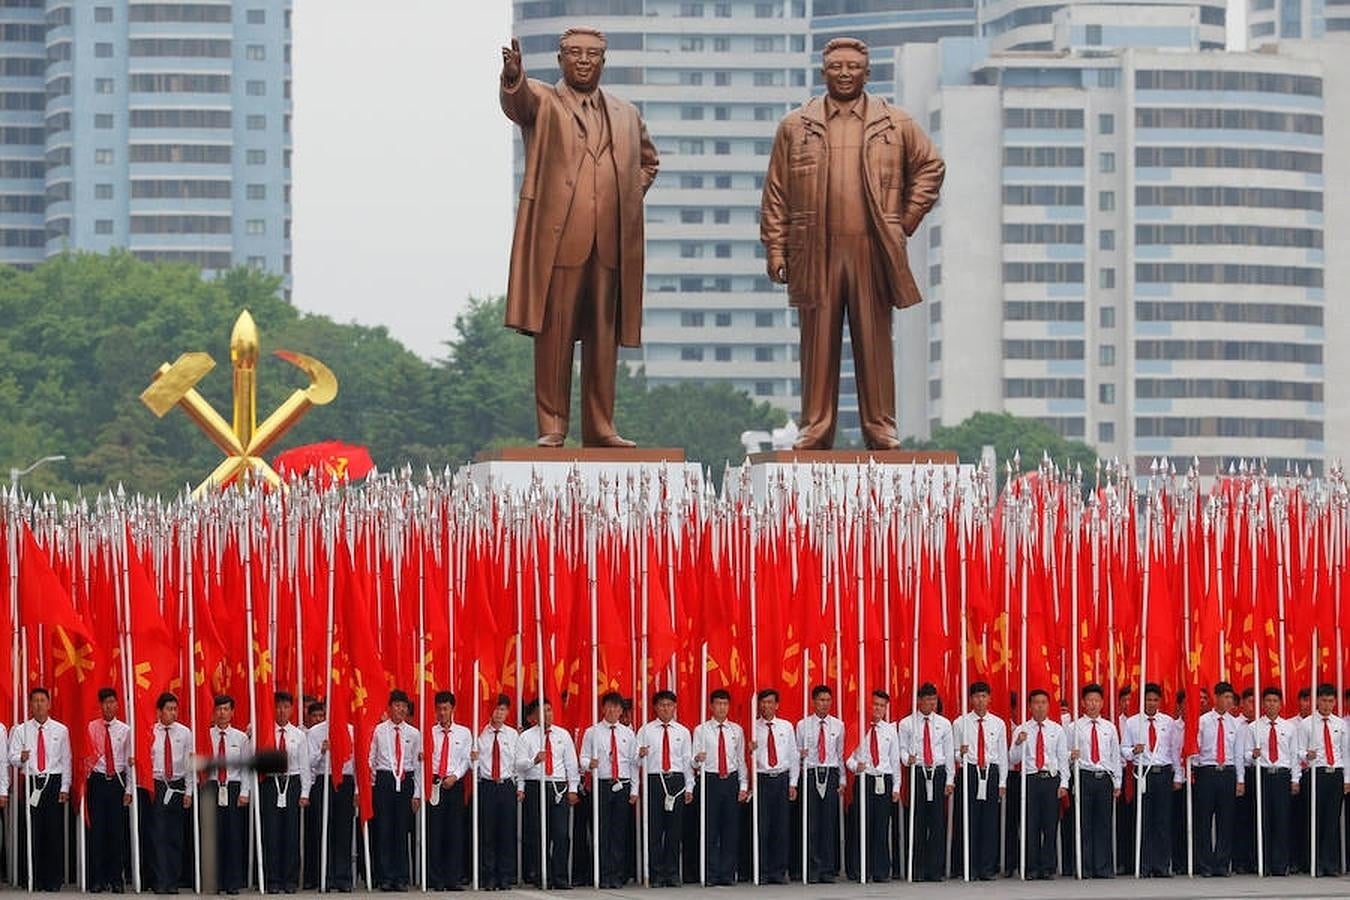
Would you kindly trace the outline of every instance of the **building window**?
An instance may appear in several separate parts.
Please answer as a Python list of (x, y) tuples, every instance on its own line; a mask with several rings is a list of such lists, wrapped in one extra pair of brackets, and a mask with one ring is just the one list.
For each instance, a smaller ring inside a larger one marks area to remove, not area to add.
[(99, 219), (95, 221), (95, 233), (99, 235), (111, 235), (113, 232), (113, 220), (109, 219)]
[(731, 154), (731, 141), (719, 140), (714, 142), (714, 154), (723, 156)]
[(715, 254), (714, 252), (715, 258), (723, 259), (732, 258), (731, 245), (728, 243), (718, 243), (714, 245)]
[(1113, 383), (1104, 383), (1099, 385), (1099, 402), (1103, 404), (1110, 405), (1116, 403), (1116, 385)]
[(259, 269), (266, 269), (266, 258), (262, 256), (249, 256), (247, 259), (247, 264), (250, 268)]
[(774, 396), (774, 382), (770, 381), (756, 381), (754, 391), (756, 396)]
[(1109, 135), (1114, 134), (1114, 115), (1105, 113), (1098, 116), (1098, 133), (1104, 135)]
[(775, 323), (775, 313), (771, 311), (756, 311), (755, 316), (755, 327), (773, 327)]
[(704, 109), (700, 106), (682, 106), (680, 113), (680, 119), (686, 121), (695, 121), (704, 119)]
[(680, 10), (679, 15), (683, 17), (704, 17), (704, 4), (700, 2), (685, 2), (680, 4)]
[(725, 71), (717, 71), (713, 73), (714, 86), (729, 86), (731, 81), (729, 72)]
[(256, 236), (260, 236), (266, 234), (266, 227), (265, 220), (259, 219), (251, 219), (246, 221), (246, 227), (245, 231), (247, 235)]
[(717, 312), (714, 317), (714, 324), (718, 327), (730, 327), (732, 323), (732, 315), (728, 312)]
[(113, 20), (113, 11), (112, 7), (106, 6), (95, 7), (95, 22), (102, 24), (111, 23)]
[(704, 180), (702, 175), (698, 175), (682, 174), (679, 179), (679, 185), (681, 189), (702, 189), (704, 186)]
[(246, 95), (251, 96), (260, 97), (266, 95), (266, 82), (259, 80), (250, 80), (246, 82)]
[(1099, 346), (1099, 365), (1104, 366), (1114, 366), (1116, 363), (1116, 347), (1112, 344), (1103, 344)]
[(730, 18), (732, 14), (730, 2), (720, 2), (715, 4), (715, 9), (714, 13), (715, 17), (724, 18)]
[(1099, 270), (1099, 287), (1102, 289), (1115, 289), (1115, 269), (1111, 267), (1106, 267)]
[(1102, 328), (1114, 328), (1116, 325), (1116, 308), (1113, 306), (1102, 306), (1099, 310), (1099, 326)]
[(703, 245), (692, 242), (681, 242), (680, 247), (680, 257), (686, 259), (703, 258)]
[(94, 48), (96, 58), (111, 58), (113, 55), (113, 45), (108, 42), (96, 42)]
[(246, 12), (246, 20), (248, 25), (264, 25), (266, 22), (266, 11), (263, 9), (251, 9)]
[(774, 348), (770, 346), (759, 346), (755, 348), (755, 362), (773, 362), (775, 357)]
[(702, 312), (696, 312), (686, 311), (680, 313), (680, 324), (684, 327), (703, 327), (705, 322), (705, 314)]
[(713, 48), (715, 52), (730, 52), (730, 39), (726, 37), (715, 37), (713, 44)]
[(264, 61), (266, 58), (266, 49), (264, 45), (258, 44), (251, 44), (246, 46), (246, 59), (252, 61)]
[(246, 195), (248, 200), (261, 201), (266, 199), (266, 184), (248, 184), (246, 188)]
[(1105, 251), (1111, 251), (1115, 249), (1115, 231), (1110, 229), (1104, 229), (1099, 231), (1099, 249)]
[(1099, 443), (1113, 443), (1115, 439), (1114, 432), (1114, 422), (1102, 422), (1098, 424), (1098, 439)]
[(249, 165), (266, 165), (266, 151), (262, 149), (248, 149), (246, 152), (246, 163)]
[(1116, 157), (1114, 152), (1103, 152), (1099, 154), (1099, 172), (1106, 174), (1114, 173), (1116, 169)]
[(704, 357), (704, 352), (702, 347), (690, 346), (685, 346), (681, 348), (681, 361), (702, 361)]
[(704, 212), (702, 209), (689, 209), (688, 208), (680, 210), (680, 222), (683, 224), (699, 224), (703, 222)]
[(94, 124), (96, 129), (112, 129), (114, 126), (114, 118), (112, 113), (100, 113), (95, 115)]
[(266, 119), (265, 115), (257, 114), (251, 114), (246, 117), (246, 126), (248, 130), (258, 131), (265, 130), (266, 126)]
[(732, 359), (732, 347), (720, 346), (715, 348), (714, 355), (715, 362), (730, 362)]
[(713, 210), (713, 224), (729, 224), (730, 220), (730, 210), (725, 208), (717, 208)]
[(112, 164), (114, 160), (114, 151), (110, 148), (96, 148), (94, 155), (94, 163), (102, 165)]
[(1118, 75), (1118, 71), (1115, 69), (1102, 68), (1097, 70), (1097, 83), (1098, 87), (1107, 88), (1113, 88), (1117, 86)]
[(1100, 46), (1103, 42), (1103, 29), (1101, 25), (1087, 25), (1085, 29), (1085, 44), (1088, 46)]
[(113, 189), (113, 185), (109, 183), (100, 183), (95, 185), (95, 199), (100, 200), (112, 200), (114, 195)]
[(678, 142), (678, 155), (704, 155), (704, 142), (700, 139), (683, 139)]
[(96, 94), (114, 94), (114, 80), (110, 78), (96, 78), (94, 83)]
[(726, 121), (730, 120), (730, 111), (728, 107), (724, 106), (718, 106), (714, 108), (714, 119), (718, 121)]
[(1115, 210), (1115, 193), (1112, 191), (1099, 191), (1099, 203), (1098, 205), (1099, 211), (1107, 212)]

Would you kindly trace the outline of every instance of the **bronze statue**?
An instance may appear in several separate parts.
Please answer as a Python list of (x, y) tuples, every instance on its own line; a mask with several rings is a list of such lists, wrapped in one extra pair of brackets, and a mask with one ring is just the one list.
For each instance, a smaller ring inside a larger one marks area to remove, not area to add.
[(770, 279), (788, 286), (789, 304), (800, 310), (802, 409), (797, 449), (831, 449), (836, 429), (843, 316), (846, 310), (851, 334), (862, 433), (868, 449), (898, 449), (891, 330), (891, 307), (906, 308), (922, 301), (908, 264), (906, 243), (936, 201), (946, 167), (927, 135), (905, 112), (863, 91), (870, 72), (866, 43), (852, 38), (835, 38), (824, 47), (822, 67), (828, 96), (811, 99), (783, 119), (777, 132), (762, 197), (761, 231)]
[(574, 342), (582, 341), (581, 393), (583, 445), (631, 448), (634, 444), (618, 435), (613, 422), (618, 346), (639, 347), (642, 310), (644, 239), (643, 197), (657, 175), (658, 155), (635, 105), (598, 89), (605, 59), (606, 38), (597, 29), (571, 28), (560, 37), (558, 57), (563, 79), (553, 86), (524, 76), (518, 39), (502, 49), (500, 101), (504, 113), (520, 127), (527, 156), (516, 216), (509, 276), (505, 325), (534, 337), (536, 408), (540, 447), (561, 447), (568, 429)]

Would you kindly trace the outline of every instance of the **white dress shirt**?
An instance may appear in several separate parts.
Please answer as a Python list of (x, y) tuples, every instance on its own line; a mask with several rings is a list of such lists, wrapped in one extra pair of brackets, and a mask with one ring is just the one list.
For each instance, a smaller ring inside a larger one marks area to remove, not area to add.
[[(1304, 756), (1301, 723), (1295, 720), (1278, 717), (1273, 720), (1263, 715), (1250, 725), (1252, 736), (1251, 744), (1256, 754), (1255, 763), (1258, 768), (1292, 771)], [(1270, 751), (1270, 743), (1272, 730), (1275, 736), (1277, 757), (1272, 763)]]
[(473, 737), (468, 728), (457, 723), (452, 723), (448, 728), (438, 724), (433, 724), (423, 740), (431, 755), (431, 773), (434, 781), (444, 771), (446, 777), (452, 777), (458, 782), (469, 770)]
[[(1247, 722), (1231, 713), (1223, 715), (1224, 743), (1224, 766), (1236, 766), (1237, 784), (1244, 784), (1246, 759), (1250, 759), (1250, 749), (1246, 746), (1252, 732)], [(1214, 710), (1209, 710), (1199, 718), (1199, 752), (1191, 758), (1192, 766), (1214, 766), (1218, 764), (1217, 741), (1220, 715)]]
[[(1122, 788), (1122, 763), (1121, 750), (1116, 730), (1109, 720), (1100, 716), (1094, 719), (1081, 715), (1072, 726), (1070, 737), (1074, 749), (1078, 750), (1078, 765), (1080, 772), (1102, 772), (1110, 775), (1114, 790)], [(1095, 731), (1098, 741), (1098, 758), (1095, 763), (1092, 758), (1092, 736)]]
[[(245, 732), (231, 726), (221, 729), (213, 725), (207, 733), (210, 754), (217, 759), (223, 756), (227, 762), (225, 766), (226, 782), (240, 782), (240, 799), (247, 799), (251, 792), (251, 770), (241, 765), (241, 761), (245, 760), (252, 755), (251, 743)], [(214, 784), (219, 784), (219, 766), (205, 770), (202, 774), (204, 779)]]
[[(862, 734), (860, 742), (849, 758), (849, 769), (855, 773), (876, 776), (899, 775), (902, 759), (899, 735), (894, 723), (883, 720), (869, 724)], [(875, 733), (877, 748), (875, 760), (872, 751), (872, 738)], [(899, 781), (894, 781), (892, 791), (899, 792)]]
[[(1335, 714), (1325, 717), (1316, 712), (1304, 722), (1302, 740), (1305, 753), (1315, 754), (1307, 761), (1314, 770), (1320, 771), (1329, 765), (1341, 771), (1345, 784), (1350, 784), (1350, 766), (1346, 766), (1346, 756), (1350, 748), (1347, 744), (1347, 730), (1344, 720)], [(1326, 753), (1326, 731), (1330, 733), (1333, 757), (1328, 761)]]
[[(69, 793), (71, 780), (71, 747), (67, 726), (49, 717), (41, 726), (35, 719), (28, 719), (12, 731), (9, 741), (9, 756), (11, 765), (20, 766), (23, 774), (34, 776), (60, 776), (60, 792)], [(39, 726), (43, 732), (46, 768), (39, 770), (36, 750)], [(21, 763), (20, 758), (24, 750), (29, 751), (27, 762)]]
[[(317, 724), (305, 732), (309, 747), (309, 756), (311, 763), (311, 768), (316, 780), (331, 775), (331, 763), (330, 750), (324, 747), (329, 735), (330, 723), (326, 720)], [(354, 752), (344, 763), (341, 774), (345, 776), (354, 776)], [(347, 727), (350, 740), (355, 747), (354, 727), (349, 723)]]
[[(769, 721), (758, 717), (754, 722), (754, 761), (756, 774), (788, 774), (790, 787), (796, 787), (799, 780), (801, 760), (795, 737), (795, 731), (791, 722), (780, 717)], [(772, 766), (769, 760), (768, 747), (771, 732), (772, 733), (776, 760)]]
[[(645, 724), (638, 734), (639, 753), (645, 747), (647, 751), (642, 763), (644, 774), (653, 775), (682, 774), (685, 779), (685, 793), (693, 794), (692, 736), (686, 727), (673, 720), (667, 724), (655, 719)], [(671, 751), (669, 768), (665, 766), (663, 760), (664, 737), (668, 732)], [(788, 746), (789, 754), (792, 748)]]
[[(1133, 763), (1137, 769), (1151, 769), (1157, 767), (1173, 766), (1174, 774), (1181, 766), (1179, 757), (1181, 722), (1164, 713), (1159, 712), (1151, 717), (1141, 713), (1131, 716), (1124, 721), (1124, 732), (1121, 744), (1122, 760)], [(1149, 724), (1153, 725), (1153, 742), (1150, 741)], [(1142, 746), (1141, 752), (1135, 753), (1135, 746)]]
[[(547, 780), (555, 784), (565, 783), (568, 792), (577, 792), (579, 783), (579, 761), (574, 744), (566, 729), (551, 725), (546, 732), (541, 725), (536, 725), (521, 733), (516, 761), (517, 770), (525, 781), (538, 781)], [(553, 765), (553, 775), (546, 774), (546, 759), (535, 762), (536, 756), (544, 749), (546, 739), (552, 749)]]
[(300, 781), (302, 798), (309, 798), (313, 777), (313, 771), (309, 756), (309, 743), (306, 733), (297, 726), (288, 722), (283, 726), (271, 725), (272, 737), (279, 750), (281, 746), (283, 733), (287, 758), (286, 773), (270, 776), (276, 779), (279, 791), (287, 789), (289, 777), (298, 777)]
[[(998, 784), (1000, 788), (1006, 787), (1008, 771), (1008, 737), (1005, 723), (1001, 718), (991, 713), (980, 716), (971, 710), (953, 722), (953, 739), (958, 753), (958, 765), (979, 766), (979, 735), (982, 730), (985, 738), (985, 765), (998, 767)], [(960, 753), (964, 745), (965, 753)]]
[(515, 767), (515, 760), (518, 753), (520, 735), (514, 727), (503, 724), (499, 729), (490, 724), (480, 732), (477, 743), (477, 777), (481, 780), (491, 782), (492, 778), (493, 749), (495, 744), (498, 750), (499, 770), (498, 774), (500, 781), (515, 780), (518, 790), (524, 785)]
[[(0, 796), (8, 796), (10, 785), (10, 766), (7, 762), (5, 765), (0, 765)], [(0, 747), (4, 747), (8, 758), (9, 747), (8, 738), (8, 732), (4, 725), (0, 723)]]
[[(696, 760), (695, 765), (700, 767), (707, 778), (719, 777), (719, 732), (726, 747), (726, 764), (728, 778), (734, 773), (738, 777), (739, 791), (749, 791), (748, 774), (744, 761), (745, 744), (743, 728), (729, 719), (719, 723), (716, 719), (709, 719), (697, 726), (693, 735), (693, 749)], [(701, 763), (697, 761), (698, 754), (703, 754), (704, 758)]]
[(130, 745), (130, 727), (120, 719), (105, 720), (101, 717), (88, 722), (87, 737), (91, 763), (89, 773), (90, 777), (108, 777), (108, 766), (106, 746), (110, 738), (112, 746), (112, 774), (123, 782), (126, 796), (132, 796), (134, 791), (134, 782), (125, 776)]
[(903, 765), (909, 765), (912, 756), (914, 765), (925, 766), (924, 741), (925, 723), (928, 727), (932, 752), (932, 768), (945, 767), (950, 775), (955, 769), (955, 749), (951, 722), (937, 713), (927, 715), (917, 713), (909, 715), (899, 723), (898, 730)]
[[(393, 774), (396, 791), (402, 792), (410, 778), (416, 796), (422, 796), (422, 766), (418, 763), (421, 750), (421, 735), (411, 722), (405, 721), (397, 726), (387, 718), (374, 728), (369, 757), (372, 775), (382, 771)], [(401, 757), (396, 750), (395, 743), (396, 739), (401, 746)], [(397, 770), (401, 758), (401, 773)]]
[[(637, 777), (639, 762), (636, 734), (626, 725), (601, 721), (589, 727), (583, 735), (579, 757), (580, 768), (584, 772), (590, 769), (593, 760), (596, 764), (592, 774), (599, 780), (612, 780), (614, 760), (618, 762), (618, 777), (620, 781), (629, 781), (631, 794), (636, 797), (640, 791)], [(616, 758), (611, 752), (612, 744), (616, 744), (618, 752)]]
[[(1068, 738), (1061, 724), (1047, 718), (1043, 723), (1030, 720), (1019, 725), (1013, 732), (1010, 757), (1022, 766), (1022, 771), (1029, 777), (1042, 772), (1048, 772), (1059, 777), (1059, 787), (1067, 789), (1069, 784), (1069, 753)], [(1036, 763), (1037, 754), (1036, 747), (1042, 730), (1044, 735), (1044, 756), (1043, 765), (1038, 767)], [(1024, 732), (1027, 739), (1019, 745), (1016, 740)]]
[[(189, 773), (189, 758), (193, 752), (193, 740), (191, 731), (180, 722), (176, 721), (167, 726), (157, 721), (153, 726), (150, 750), (152, 773), (154, 779), (158, 781), (166, 781), (165, 758), (165, 742), (167, 737), (169, 749), (169, 756), (172, 768), (171, 778), (167, 779), (171, 784), (180, 780), (185, 782), (185, 793), (192, 794), (196, 773)], [(194, 774), (192, 778), (186, 777), (190, 774)]]
[[(844, 747), (845, 730), (842, 721), (835, 716), (829, 715), (822, 718), (812, 713), (800, 721), (796, 728), (798, 745), (802, 752), (802, 766), (807, 769), (824, 768), (843, 769), (845, 752)], [(822, 761), (820, 751), (822, 726), (824, 730), (824, 758)]]

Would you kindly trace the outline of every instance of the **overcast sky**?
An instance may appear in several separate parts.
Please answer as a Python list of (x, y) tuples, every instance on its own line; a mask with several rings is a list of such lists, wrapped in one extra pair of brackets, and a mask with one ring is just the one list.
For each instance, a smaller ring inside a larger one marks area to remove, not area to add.
[(511, 234), (510, 125), (498, 109), (496, 89), (501, 46), (510, 36), (510, 0), (295, 0), (294, 27), (293, 277), (295, 303), (304, 310), (324, 313), (339, 321), (386, 325), (399, 340), (424, 357), (441, 356), (454, 316), (470, 297), (504, 292)]
[[(441, 356), (454, 317), (470, 297), (504, 292), (511, 234), (510, 157), (511, 127), (496, 105), (500, 45), (510, 39), (510, 0), (296, 0), (294, 19), (294, 300), (300, 308), (326, 314), (339, 321), (386, 325), (395, 337), (426, 358)], [(1241, 47), (1244, 11), (1240, 2), (1230, 3), (1229, 43)]]

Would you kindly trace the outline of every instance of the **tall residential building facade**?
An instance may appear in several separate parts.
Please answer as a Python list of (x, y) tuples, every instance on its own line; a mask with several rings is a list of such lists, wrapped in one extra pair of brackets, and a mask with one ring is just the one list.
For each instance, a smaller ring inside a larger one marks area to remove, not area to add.
[[(689, 381), (724, 381), (795, 416), (800, 410), (797, 323), (782, 289), (769, 282), (759, 238), (758, 215), (764, 174), (778, 120), (808, 95), (806, 0), (735, 0), (700, 2), (681, 0), (515, 0), (514, 19), (527, 75), (553, 84), (560, 76), (556, 59), (558, 36), (569, 26), (584, 24), (604, 30), (608, 43), (602, 87), (638, 104), (661, 157), (660, 175), (646, 197), (646, 272), (643, 347), (622, 356), (630, 365), (643, 366), (652, 385)], [(524, 166), (517, 141), (516, 183)]]
[(1329, 111), (1320, 62), (1276, 53), (1167, 52), (1135, 45), (1142, 28), (1165, 34), (1166, 46), (1199, 45), (1205, 22), (1181, 8), (1068, 7), (1055, 13), (1050, 52), (991, 54), (985, 41), (957, 40), (902, 51), (904, 103), (931, 131), (949, 163), (943, 200), (911, 247), (929, 303), (922, 318), (902, 317), (901, 431), (919, 435), (987, 409), (1035, 418), (1145, 470), (1151, 458), (1170, 457), (1183, 465), (1196, 455), (1210, 471), (1234, 458), (1266, 457), (1275, 465), (1321, 470), (1325, 447), (1327, 322), (1324, 244), (1324, 114)]
[[(187, 263), (211, 272), (245, 264), (290, 277), (291, 0), (193, 0), (189, 2), (142, 2), (135, 0), (10, 0), (0, 7), (1, 113), (5, 130), (0, 189), (0, 261), (27, 266), (68, 249), (98, 251), (124, 247), (140, 258)], [(16, 142), (42, 136), (38, 143)]]
[(1303, 40), (1350, 36), (1350, 0), (1247, 0), (1247, 29), (1248, 45), (1253, 48), (1283, 40)]

